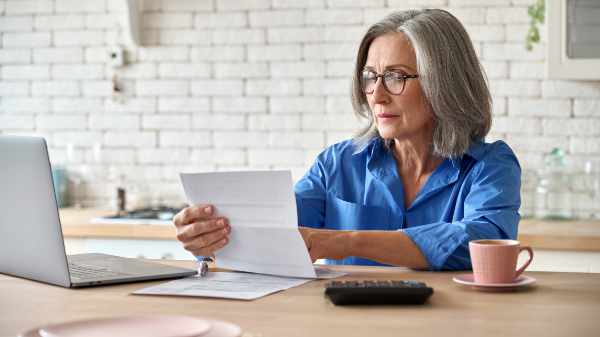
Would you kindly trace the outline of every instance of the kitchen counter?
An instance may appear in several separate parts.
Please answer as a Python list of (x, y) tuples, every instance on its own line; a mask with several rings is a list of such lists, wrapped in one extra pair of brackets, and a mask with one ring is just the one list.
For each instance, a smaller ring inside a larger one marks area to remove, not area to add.
[[(528, 245), (536, 249), (553, 250), (584, 251), (600, 251), (600, 220), (581, 220), (555, 221), (525, 218), (521, 220), (519, 228), (519, 239), (523, 245)], [(120, 224), (91, 224), (91, 219), (96, 217), (114, 214), (111, 210), (62, 208), (60, 212), (65, 238), (100, 238), (133, 239), (175, 240), (175, 227), (167, 225), (142, 225)]]

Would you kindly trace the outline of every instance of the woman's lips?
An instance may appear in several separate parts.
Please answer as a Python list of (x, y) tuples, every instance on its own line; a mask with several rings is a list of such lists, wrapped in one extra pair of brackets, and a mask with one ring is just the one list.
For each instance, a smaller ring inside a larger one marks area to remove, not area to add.
[(383, 119), (399, 117), (399, 115), (392, 114), (386, 113), (378, 113), (376, 116), (381, 119)]

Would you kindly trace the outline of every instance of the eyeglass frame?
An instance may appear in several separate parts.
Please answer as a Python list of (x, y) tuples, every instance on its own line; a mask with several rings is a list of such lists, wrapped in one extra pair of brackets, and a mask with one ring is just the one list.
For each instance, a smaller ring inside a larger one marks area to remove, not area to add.
[[(378, 79), (382, 77), (382, 84), (385, 90), (391, 95), (396, 95), (394, 96), (402, 95), (405, 89), (407, 79), (418, 78), (419, 76), (418, 74), (414, 74), (410, 75), (400, 74), (398, 72), (387, 70), (383, 72), (385, 73), (380, 74), (374, 71), (367, 69), (363, 69), (362, 73), (369, 72), (376, 75), (374, 76), (375, 82), (376, 87)], [(388, 87), (385, 80), (385, 76), (389, 74), (400, 75), (399, 78), (401, 78), (403, 82), (402, 88), (400, 92), (396, 94), (391, 92)], [(363, 93), (368, 94), (373, 94), (375, 90), (375, 87), (373, 89), (371, 92), (367, 92), (365, 87), (365, 83), (364, 76), (361, 76), (361, 84)]]

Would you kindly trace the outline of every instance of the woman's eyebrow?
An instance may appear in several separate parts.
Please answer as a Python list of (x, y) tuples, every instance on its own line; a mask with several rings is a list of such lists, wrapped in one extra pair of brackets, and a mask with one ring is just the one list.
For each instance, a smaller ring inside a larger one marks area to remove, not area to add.
[[(410, 66), (403, 64), (392, 64), (394, 65), (389, 65), (384, 68), (386, 70), (394, 69), (403, 68), (413, 71), (415, 71), (415, 69)], [(365, 65), (364, 69), (370, 69), (368, 70), (374, 69), (374, 67)]]
[(408, 65), (404, 64), (393, 64), (395, 65), (390, 65), (385, 67), (386, 70), (391, 69), (403, 68), (407, 69), (412, 70), (414, 71), (415, 69)]

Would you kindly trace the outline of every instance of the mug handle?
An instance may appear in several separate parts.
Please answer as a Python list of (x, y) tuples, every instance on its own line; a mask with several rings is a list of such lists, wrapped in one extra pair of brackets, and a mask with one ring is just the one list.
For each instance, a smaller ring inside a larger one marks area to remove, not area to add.
[(519, 277), (522, 274), (532, 261), (533, 257), (533, 251), (531, 247), (527, 246), (522, 246), (524, 247), (520, 247), (518, 256), (524, 250), (526, 250), (528, 252), (529, 256), (529, 258), (522, 267), (517, 270), (515, 275), (515, 279)]

